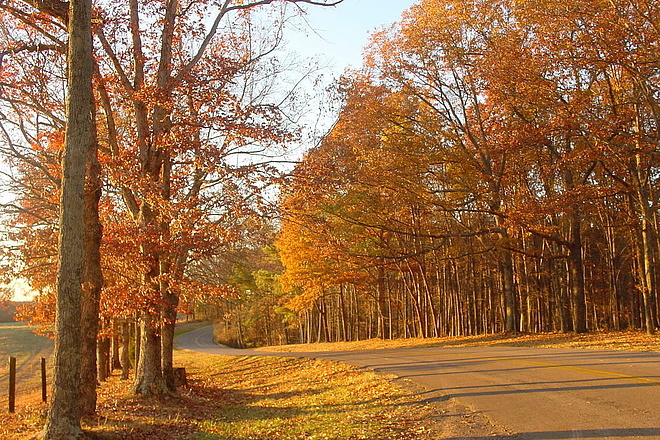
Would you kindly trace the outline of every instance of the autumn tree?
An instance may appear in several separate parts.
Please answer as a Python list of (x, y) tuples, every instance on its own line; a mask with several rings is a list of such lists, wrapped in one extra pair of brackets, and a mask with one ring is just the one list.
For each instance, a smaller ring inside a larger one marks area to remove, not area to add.
[[(242, 224), (248, 216), (261, 210), (256, 196), (267, 187), (272, 168), (247, 157), (289, 139), (292, 131), (283, 124), (281, 104), (295, 95), (277, 92), (275, 81), (288, 66), (274, 62), (272, 56), (280, 41), (284, 16), (273, 15), (273, 25), (259, 26), (252, 13), (270, 4), (331, 6), (341, 2), (302, 0), (241, 2), (228, 0), (219, 5), (209, 3), (168, 1), (161, 5), (136, 1), (108, 3), (97, 9), (94, 25), (96, 40), (95, 90), (100, 122), (99, 126), (102, 160), (109, 185), (117, 189), (109, 196), (124, 201), (120, 211), (133, 222), (137, 232), (141, 274), (139, 284), (142, 344), (135, 391), (142, 394), (160, 394), (172, 388), (172, 336), (180, 282), (184, 280), (188, 261), (222, 249), (225, 243), (240, 238)], [(30, 86), (44, 92), (50, 83), (57, 84), (63, 78), (50, 76), (39, 57), (61, 52), (63, 44), (44, 29), (51, 25), (61, 32), (57, 21), (67, 14), (62, 2), (34, 2), (40, 13), (3, 4), (3, 10), (26, 27), (54, 40), (49, 45), (42, 42), (10, 46), (3, 55), (32, 54), (37, 61)], [(51, 101), (36, 99), (37, 94), (23, 93), (16, 102), (27, 103), (31, 113), (16, 124), (19, 128), (30, 127), (25, 136), (28, 146), (37, 145), (39, 127), (32, 115), (55, 117), (60, 106), (55, 98)], [(47, 171), (41, 162), (31, 162), (36, 171)], [(272, 34), (270, 38), (261, 40), (259, 32)], [(200, 17), (213, 16), (213, 20), (205, 24)], [(14, 133), (6, 132), (6, 139), (15, 139)], [(230, 156), (240, 166), (229, 165)], [(10, 87), (18, 94), (26, 89)]]
[(69, 7), (67, 75), (68, 85), (66, 108), (66, 132), (62, 171), (62, 191), (60, 207), (60, 228), (57, 292), (57, 318), (55, 348), (55, 365), (50, 409), (43, 439), (78, 439), (83, 437), (80, 422), (79, 384), (81, 360), (80, 340), (81, 336), (81, 314), (83, 274), (83, 256), (85, 221), (85, 173), (87, 158), (96, 143), (92, 86), (93, 65), (91, 29), (91, 1), (72, 0)]
[[(657, 221), (655, 217), (654, 174), (655, 105), (653, 99), (656, 52), (653, 19), (657, 6), (644, 1), (580, 2), (476, 0), (463, 2), (426, 0), (410, 8), (399, 23), (374, 35), (364, 69), (346, 82), (343, 111), (322, 147), (312, 150), (294, 174), (294, 182), (282, 205), (292, 218), (286, 220), (282, 232), (284, 279), (320, 304), (322, 298), (304, 287), (318, 269), (329, 274), (343, 272), (341, 262), (363, 257), (361, 267), (378, 268), (377, 285), (386, 287), (390, 300), (387, 309), (396, 310), (394, 327), (411, 318), (417, 329), (403, 327), (404, 335), (446, 334), (541, 329), (582, 332), (605, 325), (642, 327), (652, 333), (657, 325), (656, 274)], [(326, 258), (314, 258), (313, 250), (341, 240), (356, 225), (373, 238), (369, 252), (339, 245)]]
[[(8, 26), (3, 34), (4, 73), (12, 80), (4, 83), (3, 106), (9, 111), (2, 124), (5, 141), (4, 154), (17, 173), (11, 176), (18, 201), (7, 208), (16, 214), (16, 223), (30, 226), (14, 233), (13, 238), (28, 245), (22, 249), (23, 276), (27, 275), (35, 289), (54, 293), (54, 272), (57, 256), (56, 245), (58, 203), (63, 179), (59, 165), (62, 149), (65, 117), (63, 103), (64, 96), (58, 86), (64, 84), (63, 67), (67, 36), (66, 21), (68, 17), (67, 4), (62, 3), (51, 9), (45, 1), (35, 6), (41, 7), (41, 14), (24, 2), (2, 5), (3, 21), (24, 24), (13, 29)], [(80, 390), (82, 414), (95, 412), (96, 392), (95, 364), (98, 303), (102, 280), (98, 255), (101, 231), (96, 207), (100, 191), (99, 174), (95, 139), (85, 154), (86, 172), (85, 207), (84, 273), (85, 285), (82, 298), (82, 354)], [(36, 321), (49, 320), (48, 312), (40, 317), (35, 316)]]
[[(249, 153), (257, 143), (265, 144), (286, 138), (286, 130), (276, 126), (281, 122), (279, 109), (261, 98), (272, 94), (271, 85), (256, 78), (272, 78), (275, 72), (259, 71), (257, 63), (277, 47), (282, 24), (275, 22), (275, 36), (265, 45), (259, 46), (253, 36), (257, 29), (252, 23), (249, 11), (275, 2), (271, 1), (242, 2), (224, 1), (219, 8), (204, 2), (181, 6), (178, 1), (171, 1), (158, 8), (146, 8), (136, 1), (130, 3), (128, 10), (118, 13), (110, 6), (102, 17), (103, 25), (97, 32), (107, 64), (101, 65), (100, 75), (114, 81), (103, 82), (109, 99), (104, 105), (110, 145), (118, 148), (112, 154), (114, 160), (128, 160), (133, 166), (132, 176), (117, 183), (121, 188), (127, 210), (143, 232), (142, 252), (152, 263), (141, 282), (152, 299), (162, 307), (159, 314), (163, 320), (162, 339), (157, 317), (146, 311), (141, 318), (142, 348), (135, 391), (143, 394), (162, 393), (164, 383), (173, 386), (171, 361), (174, 312), (178, 300), (169, 287), (171, 274), (182, 272), (189, 253), (196, 249), (176, 243), (184, 237), (173, 234), (176, 206), (190, 206), (192, 212), (201, 212), (204, 200), (199, 191), (211, 185), (231, 191), (234, 184), (219, 167), (223, 156)], [(158, 23), (159, 32), (146, 34), (142, 32), (143, 16)], [(293, 0), (282, 3), (334, 6), (340, 2)], [(113, 130), (128, 114), (135, 123), (127, 132)], [(233, 30), (220, 27), (230, 15), (243, 24)], [(131, 43), (127, 46), (109, 40), (106, 36), (124, 34)], [(137, 150), (124, 149), (123, 133), (130, 133)], [(208, 29), (201, 25), (198, 17), (209, 15), (215, 17)], [(241, 210), (242, 203), (228, 210), (217, 204), (224, 218), (231, 218), (232, 209)], [(240, 90), (229, 85), (238, 78), (242, 78)], [(234, 187), (236, 194), (247, 193), (248, 188)], [(146, 62), (145, 54), (153, 54), (154, 62)], [(219, 199), (208, 199), (209, 204), (219, 203)], [(206, 220), (209, 227), (219, 223)], [(178, 10), (186, 10), (186, 15), (177, 14)], [(224, 40), (219, 39), (221, 32), (226, 32)]]
[[(655, 125), (652, 106), (640, 89), (650, 90), (654, 87), (649, 81), (649, 70), (639, 68), (640, 59), (645, 59), (645, 65), (652, 66), (655, 50), (652, 42), (656, 31), (649, 21), (655, 7), (643, 2), (613, 2), (596, 5), (586, 2), (575, 2), (569, 7), (559, 2), (504, 3), (511, 14), (517, 40), (510, 37), (507, 42), (513, 53), (494, 50), (487, 69), (494, 94), (506, 103), (520, 132), (530, 141), (529, 150), (545, 150), (546, 164), (539, 164), (547, 177), (554, 175), (552, 183), (545, 181), (546, 197), (572, 220), (562, 244), (568, 251), (573, 292), (573, 326), (578, 332), (586, 329), (582, 232), (585, 228), (583, 219), (593, 215), (593, 201), (599, 198), (615, 199), (617, 193), (626, 192), (635, 200), (647, 200), (643, 205), (649, 205), (645, 187), (651, 183), (647, 171), (638, 172), (637, 165), (644, 163), (643, 168), (652, 167), (648, 148), (641, 147), (639, 135), (642, 126), (651, 131)], [(653, 278), (645, 268), (650, 266), (646, 257), (655, 253), (655, 241), (648, 238), (654, 234), (649, 214), (644, 207), (634, 216), (640, 219), (641, 235), (632, 240), (637, 244), (641, 286), (653, 286)], [(644, 302), (646, 327), (651, 333), (657, 324), (654, 320), (654, 288), (641, 287)], [(534, 60), (523, 73), (516, 56)], [(516, 82), (510, 81), (511, 71), (522, 80)], [(538, 86), (533, 88), (523, 86), (526, 82)], [(653, 136), (648, 131), (644, 138), (648, 140)], [(547, 21), (548, 12), (556, 19)], [(493, 47), (504, 47), (501, 41)]]

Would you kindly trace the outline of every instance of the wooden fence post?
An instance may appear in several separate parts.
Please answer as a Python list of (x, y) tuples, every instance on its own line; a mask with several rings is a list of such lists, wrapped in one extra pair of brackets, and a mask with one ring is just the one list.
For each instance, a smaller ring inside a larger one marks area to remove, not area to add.
[(46, 360), (43, 356), (41, 359), (41, 374), (42, 396), (42, 400), (45, 404), (47, 401), (47, 390), (46, 369)]
[(9, 360), (9, 412), (14, 414), (15, 410), (16, 385), (16, 357), (10, 357)]

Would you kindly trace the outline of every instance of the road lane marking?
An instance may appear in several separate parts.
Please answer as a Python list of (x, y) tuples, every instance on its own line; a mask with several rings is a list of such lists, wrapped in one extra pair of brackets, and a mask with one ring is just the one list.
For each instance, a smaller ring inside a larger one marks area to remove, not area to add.
[[(660, 385), (660, 379), (651, 378), (642, 376), (636, 376), (627, 374), (608, 371), (586, 367), (558, 364), (547, 362), (522, 359), (518, 359), (510, 357), (481, 357), (479, 361), (501, 361), (531, 366), (556, 369), (566, 371), (575, 372), (588, 375), (606, 378), (622, 380), (640, 384), (644, 384), (654, 386)], [(445, 353), (448, 355), (461, 358), (465, 355)]]
[[(474, 360), (485, 361), (501, 361), (523, 365), (562, 370), (611, 379), (616, 379), (645, 385), (656, 386), (660, 386), (660, 379), (641, 376), (637, 376), (581, 366), (565, 365), (547, 362), (513, 358), (514, 357), (496, 357), (479, 357)], [(446, 357), (460, 358), (465, 358), (466, 354), (448, 353), (443, 353)], [(424, 354), (423, 352), (413, 353), (410, 354)], [(474, 356), (472, 353), (470, 357)]]
[(578, 366), (564, 365), (538, 361), (504, 358), (492, 358), (494, 359), (527, 365), (537, 366), (547, 368), (552, 368), (567, 371), (576, 372), (584, 374), (612, 379), (618, 379), (641, 384), (660, 385), (660, 380), (641, 376), (636, 376), (591, 368)]

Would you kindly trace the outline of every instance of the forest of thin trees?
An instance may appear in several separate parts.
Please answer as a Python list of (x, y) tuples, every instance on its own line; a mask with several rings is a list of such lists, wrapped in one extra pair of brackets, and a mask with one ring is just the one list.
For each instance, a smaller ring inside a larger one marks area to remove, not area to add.
[(660, 140), (660, 26), (660, 7), (656, 2), (635, 0), (583, 1), (424, 0), (405, 13), (402, 22), (373, 36), (364, 68), (347, 74), (339, 89), (345, 103), (337, 122), (322, 144), (309, 151), (284, 190), (282, 231), (278, 243), (285, 270), (281, 281), (290, 307), (299, 312), (300, 338), (304, 342), (384, 338), (471, 335), (504, 332), (573, 332), (640, 329), (652, 334), (658, 327), (659, 240), (658, 231), (658, 144)]

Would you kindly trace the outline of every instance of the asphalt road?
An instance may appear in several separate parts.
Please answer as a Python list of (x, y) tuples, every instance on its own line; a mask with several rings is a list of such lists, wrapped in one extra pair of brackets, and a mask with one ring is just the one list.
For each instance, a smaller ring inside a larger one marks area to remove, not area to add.
[[(330, 359), (361, 366), (407, 379), (423, 387), (422, 396), (428, 401), (446, 401), (452, 399), (482, 415), (511, 434), (505, 438), (525, 440), (578, 439), (660, 439), (660, 353), (650, 353), (564, 349), (541, 349), (510, 347), (420, 348), (320, 353), (268, 353), (260, 351), (238, 350), (218, 346), (213, 343), (211, 331), (209, 326), (181, 336), (178, 341), (183, 348), (213, 354), (298, 356)], [(457, 440), (488, 437), (453, 437)]]

